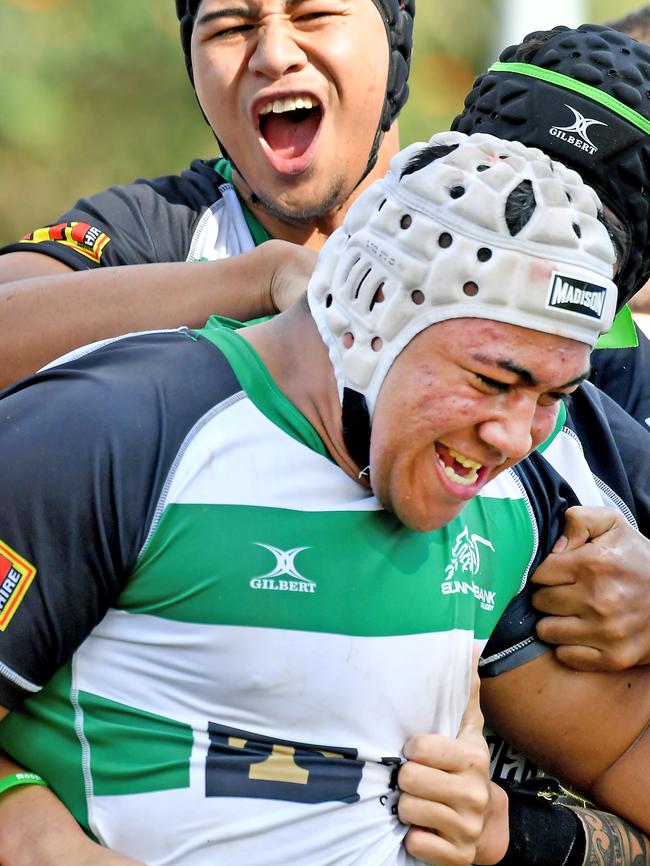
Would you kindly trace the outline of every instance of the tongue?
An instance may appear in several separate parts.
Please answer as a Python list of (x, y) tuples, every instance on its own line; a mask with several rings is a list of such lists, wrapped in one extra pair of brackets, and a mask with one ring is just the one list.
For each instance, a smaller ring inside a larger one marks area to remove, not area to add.
[(317, 132), (320, 120), (316, 113), (308, 115), (305, 119), (298, 122), (287, 119), (291, 114), (274, 114), (265, 119), (263, 131), (264, 137), (271, 149), (279, 156), (289, 159), (301, 156), (308, 148)]

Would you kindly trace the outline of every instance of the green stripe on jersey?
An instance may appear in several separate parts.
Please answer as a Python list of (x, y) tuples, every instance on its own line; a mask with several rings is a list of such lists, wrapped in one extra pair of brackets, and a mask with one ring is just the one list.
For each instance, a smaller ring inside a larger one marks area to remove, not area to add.
[(517, 593), (534, 549), (533, 531), (526, 503), (519, 499), (494, 499), (483, 496), (471, 501), (453, 523), (433, 533), (415, 533), (385, 511), (351, 511), (313, 512), (241, 505), (172, 504), (167, 507), (117, 606), (133, 613), (145, 613), (182, 622), (276, 628), (361, 636), (384, 636), (428, 633), (457, 628), (475, 629), (478, 637), (487, 637), (510, 598)]
[(80, 692), (79, 700), (84, 720), (84, 735), (89, 745), (94, 796), (120, 795), (186, 788), (190, 785), (189, 765), (193, 742), (192, 727), (174, 720), (105, 699), (86, 692)]
[(79, 824), (89, 833), (87, 806), (82, 768), (82, 752), (80, 743), (75, 733), (75, 714), (71, 699), (71, 669), (68, 663), (57, 672), (39, 694), (26, 700), (21, 709), (12, 711), (0, 724), (0, 747), (26, 768), (37, 767), (39, 773), (65, 802)]
[(264, 415), (286, 433), (312, 450), (332, 460), (330, 456), (313, 426), (279, 389), (255, 349), (235, 331), (228, 327), (218, 328), (208, 328), (196, 331), (214, 344), (223, 352), (248, 397)]

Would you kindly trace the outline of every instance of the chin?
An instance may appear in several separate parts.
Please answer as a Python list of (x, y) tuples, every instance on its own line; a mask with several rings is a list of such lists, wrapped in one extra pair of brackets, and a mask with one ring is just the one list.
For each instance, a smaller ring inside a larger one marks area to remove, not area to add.
[(463, 502), (454, 507), (444, 507), (433, 505), (428, 509), (414, 509), (407, 506), (403, 508), (394, 508), (393, 512), (403, 524), (414, 531), (423, 532), (430, 532), (442, 528), (454, 520), (462, 511), (467, 503)]

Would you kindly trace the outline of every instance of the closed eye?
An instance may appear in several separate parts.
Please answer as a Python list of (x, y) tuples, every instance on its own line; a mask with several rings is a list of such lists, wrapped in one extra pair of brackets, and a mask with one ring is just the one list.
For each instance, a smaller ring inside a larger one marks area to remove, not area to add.
[(253, 29), (253, 25), (247, 24), (242, 24), (240, 25), (236, 25), (224, 28), (215, 33), (214, 36), (217, 38), (224, 38), (233, 35), (241, 33), (247, 32)]
[(489, 388), (500, 393), (506, 393), (511, 389), (512, 384), (497, 380), (479, 373), (475, 373), (476, 378), (484, 385)]
[(546, 404), (554, 404), (560, 402), (567, 406), (570, 402), (574, 392), (549, 392), (542, 396), (539, 401), (541, 405), (544, 405), (545, 401), (549, 402)]

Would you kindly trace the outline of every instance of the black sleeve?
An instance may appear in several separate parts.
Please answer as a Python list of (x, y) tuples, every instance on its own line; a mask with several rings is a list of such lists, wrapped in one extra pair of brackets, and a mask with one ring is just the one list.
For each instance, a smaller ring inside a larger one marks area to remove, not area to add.
[(641, 424), (650, 428), (650, 339), (637, 327), (639, 343), (638, 347), (625, 349), (605, 349), (593, 351), (591, 359), (592, 365), (591, 381), (621, 406)]
[[(603, 497), (645, 535), (650, 537), (650, 431), (637, 422), (609, 397), (587, 382), (577, 390), (572, 399), (565, 424), (565, 432), (579, 441), (588, 467)], [(495, 676), (529, 661), (550, 648), (535, 635), (535, 626), (541, 615), (532, 606), (532, 596), (535, 588), (529, 581), (505, 610), (484, 650), (480, 664), (481, 676)], [(579, 505), (580, 501), (569, 482), (560, 476), (543, 455), (534, 453), (516, 469), (529, 492), (540, 533), (538, 553), (530, 574), (545, 560), (562, 528), (564, 511), (572, 505)], [(582, 463), (576, 469), (581, 472)]]
[(172, 175), (149, 180), (139, 179), (130, 184), (114, 187), (80, 200), (70, 209), (53, 222), (28, 234), (21, 240), (1, 248), (0, 253), (34, 251), (56, 258), (75, 270), (93, 269), (97, 267), (160, 262), (184, 261), (188, 254), (193, 233), (202, 215), (219, 197), (218, 187), (224, 180), (214, 171), (214, 161), (195, 160), (191, 167), (180, 175)]
[[(0, 704), (11, 709), (40, 688), (71, 655), (114, 602), (133, 567), (144, 542), (168, 471), (190, 429), (214, 403), (219, 376), (215, 376), (214, 355), (224, 360), (213, 345), (182, 330), (121, 338), (78, 359), (51, 368), (6, 390), (0, 400)], [(198, 375), (201, 363), (211, 377)]]
[(640, 424), (626, 412), (609, 396), (591, 385), (585, 384), (574, 394), (567, 418), (567, 426), (574, 431), (581, 444), (585, 458), (604, 496), (611, 501), (612, 506), (619, 508), (632, 525), (636, 525), (643, 534), (650, 537), (650, 428)]
[[(479, 664), (479, 674), (483, 677), (493, 677), (526, 663), (549, 650), (550, 646), (537, 638), (535, 631), (535, 624), (541, 616), (532, 605), (533, 584), (528, 580), (519, 594), (513, 598), (499, 620), (483, 651)], [(527, 493), (539, 538), (535, 558), (529, 570), (530, 576), (546, 558), (563, 529), (565, 509), (579, 503), (573, 490), (548, 463), (540, 453), (535, 452), (514, 468)]]

